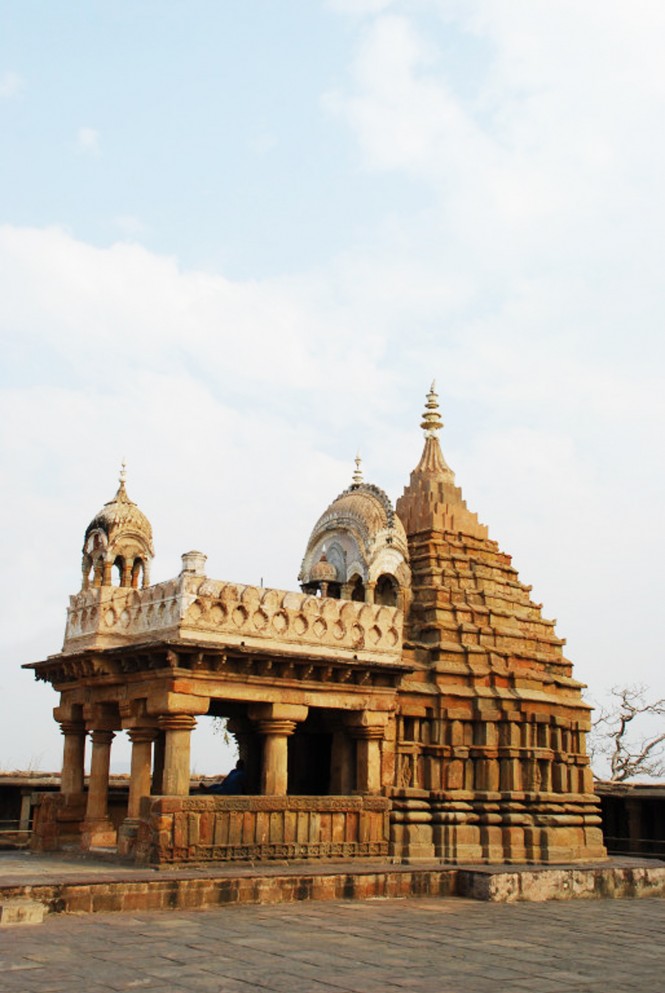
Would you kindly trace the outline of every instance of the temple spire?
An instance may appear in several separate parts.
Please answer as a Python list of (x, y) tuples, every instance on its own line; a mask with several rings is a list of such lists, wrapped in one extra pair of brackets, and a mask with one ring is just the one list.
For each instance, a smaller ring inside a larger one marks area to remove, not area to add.
[(361, 466), (362, 465), (362, 461), (359, 451), (356, 455), (354, 462), (356, 467), (352, 479), (352, 485), (357, 486), (363, 484), (363, 474)]
[(438, 395), (436, 392), (436, 383), (434, 379), (427, 397), (421, 427), (424, 431), (426, 438), (437, 438), (439, 431), (444, 427), (439, 411)]
[(408, 536), (424, 531), (459, 532), (482, 538), (487, 537), (487, 529), (478, 522), (477, 516), (468, 510), (460, 489), (456, 486), (454, 474), (445, 461), (440, 445), (438, 435), (443, 426), (440, 414), (436, 385), (433, 381), (427, 397), (421, 424), (425, 437), (424, 448), (419, 462), (411, 474), (410, 481), (396, 505), (397, 513), (403, 523)]
[(119, 484), (115, 498), (116, 500), (120, 497), (127, 497), (125, 484), (127, 472), (126, 465), (126, 461), (123, 457), (121, 464), (118, 480)]
[(432, 380), (432, 384), (426, 398), (425, 409), (422, 416), (421, 426), (425, 436), (425, 445), (421, 459), (415, 471), (423, 474), (427, 474), (444, 477), (447, 483), (454, 484), (454, 475), (446, 463), (441, 450), (438, 435), (444, 425), (439, 410), (438, 395), (436, 391), (436, 382)]

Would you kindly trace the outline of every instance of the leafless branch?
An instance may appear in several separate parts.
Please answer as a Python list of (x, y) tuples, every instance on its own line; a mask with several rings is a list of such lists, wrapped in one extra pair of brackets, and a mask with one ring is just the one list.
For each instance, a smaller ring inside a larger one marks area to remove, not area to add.
[(647, 697), (647, 689), (643, 684), (624, 687), (613, 687), (610, 693), (614, 703), (599, 708), (593, 721), (589, 749), (592, 760), (602, 757), (609, 763), (610, 780), (616, 782), (625, 781), (638, 774), (654, 777), (665, 775), (665, 731), (648, 734), (641, 733), (638, 726), (641, 719), (665, 717), (665, 699), (649, 701)]

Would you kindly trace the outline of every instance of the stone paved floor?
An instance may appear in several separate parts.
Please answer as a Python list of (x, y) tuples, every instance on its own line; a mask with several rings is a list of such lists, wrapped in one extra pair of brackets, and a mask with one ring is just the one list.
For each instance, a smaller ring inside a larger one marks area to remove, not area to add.
[(41, 925), (6, 928), (0, 932), (0, 992), (5, 993), (102, 993), (135, 990), (147, 993), (379, 993), (577, 993), (662, 993), (665, 989), (665, 899), (575, 901), (538, 904), (488, 904), (456, 898), (229, 907), (212, 911), (136, 914), (52, 915)]

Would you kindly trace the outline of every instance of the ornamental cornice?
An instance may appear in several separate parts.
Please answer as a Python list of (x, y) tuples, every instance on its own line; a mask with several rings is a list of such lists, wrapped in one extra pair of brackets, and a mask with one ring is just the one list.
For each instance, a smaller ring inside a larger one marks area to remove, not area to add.
[(221, 651), (206, 645), (193, 646), (185, 642), (121, 646), (101, 652), (85, 652), (80, 654), (55, 656), (23, 667), (34, 671), (36, 680), (47, 682), (56, 687), (74, 683), (91, 684), (101, 678), (106, 682), (124, 682), (133, 676), (154, 675), (155, 679), (170, 678), (179, 674), (198, 675), (203, 678), (224, 680), (241, 678), (245, 681), (275, 684), (290, 682), (349, 689), (355, 687), (395, 689), (405, 674), (411, 672), (411, 666), (398, 662), (373, 663), (356, 660), (330, 660), (325, 657), (290, 655), (286, 653), (259, 653), (245, 646)]

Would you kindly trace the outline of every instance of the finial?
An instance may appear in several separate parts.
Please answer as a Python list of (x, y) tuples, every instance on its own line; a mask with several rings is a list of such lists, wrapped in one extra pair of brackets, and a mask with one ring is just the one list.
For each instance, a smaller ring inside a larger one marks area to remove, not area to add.
[(126, 479), (126, 460), (123, 458), (121, 465), (119, 476), (119, 482), (121, 486), (124, 486)]
[(425, 433), (425, 438), (429, 437), (436, 438), (443, 425), (439, 412), (438, 395), (436, 392), (436, 383), (434, 379), (429, 392), (427, 395), (426, 405), (421, 426)]
[(359, 451), (356, 455), (354, 462), (355, 462), (356, 468), (353, 474), (352, 481), (353, 485), (359, 485), (363, 483), (363, 473), (361, 467), (362, 461)]

